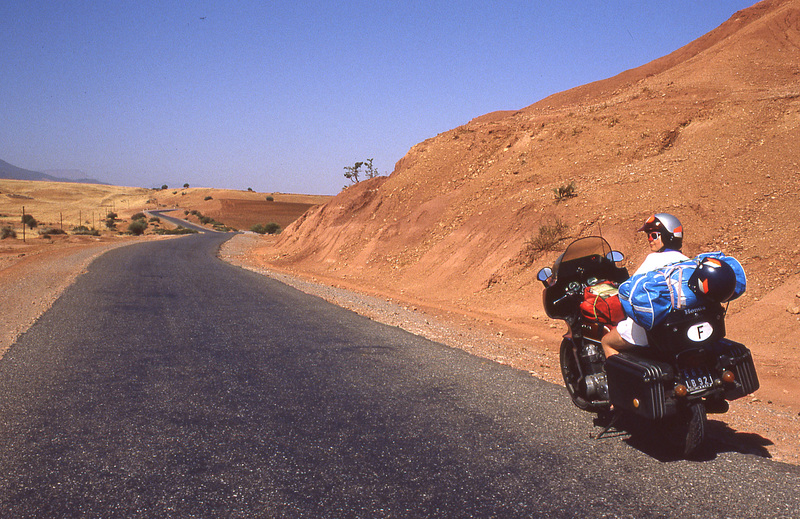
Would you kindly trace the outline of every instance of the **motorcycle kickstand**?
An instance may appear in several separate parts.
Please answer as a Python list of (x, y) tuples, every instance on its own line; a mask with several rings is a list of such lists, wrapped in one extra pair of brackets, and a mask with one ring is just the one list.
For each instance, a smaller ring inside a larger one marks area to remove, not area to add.
[(612, 417), (610, 421), (598, 435), (593, 438), (597, 440), (602, 439), (604, 435), (608, 433), (621, 417), (621, 413), (617, 412), (613, 412)]

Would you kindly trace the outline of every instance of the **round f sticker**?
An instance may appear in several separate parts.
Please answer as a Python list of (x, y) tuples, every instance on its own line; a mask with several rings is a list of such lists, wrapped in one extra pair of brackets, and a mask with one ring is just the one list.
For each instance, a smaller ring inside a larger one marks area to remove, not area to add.
[(709, 339), (713, 332), (713, 327), (707, 322), (703, 322), (692, 326), (687, 330), (687, 335), (690, 340), (694, 342), (701, 342)]

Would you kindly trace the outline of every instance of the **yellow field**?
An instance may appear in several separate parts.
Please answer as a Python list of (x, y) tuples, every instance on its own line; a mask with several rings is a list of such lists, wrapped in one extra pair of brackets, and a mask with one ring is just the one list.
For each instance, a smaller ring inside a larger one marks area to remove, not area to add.
[(139, 188), (72, 183), (8, 180), (2, 179), (0, 183), (0, 225), (20, 230), (23, 211), (33, 216), (41, 227), (70, 229), (80, 224), (90, 227), (99, 227), (101, 220), (111, 211), (119, 213), (145, 208), (154, 190)]
[(221, 200), (234, 200), (246, 202), (265, 202), (268, 196), (278, 203), (275, 208), (285, 204), (318, 204), (330, 200), (328, 196), (255, 192), (206, 188), (186, 188), (159, 190), (131, 187), (73, 183), (29, 181), (0, 179), (0, 227), (10, 227), (21, 233), (23, 211), (35, 218), (40, 229), (53, 228), (68, 231), (79, 225), (104, 230), (102, 222), (109, 212), (116, 212), (121, 219), (128, 218), (135, 213), (150, 209), (178, 208), (187, 209), (200, 209), (205, 213), (215, 208)]

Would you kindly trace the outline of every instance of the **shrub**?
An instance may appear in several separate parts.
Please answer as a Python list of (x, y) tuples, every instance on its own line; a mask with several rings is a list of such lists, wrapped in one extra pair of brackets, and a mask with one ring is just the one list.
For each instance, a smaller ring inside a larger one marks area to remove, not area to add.
[(33, 229), (37, 227), (38, 223), (35, 218), (31, 215), (30, 214), (26, 214), (22, 216), (22, 220), (21, 220), (23, 225), (27, 225), (30, 229)]
[(204, 198), (205, 201), (212, 200), (213, 198), (213, 197), (209, 195)]
[(198, 233), (198, 231), (191, 229), (185, 228), (180, 226), (175, 229), (156, 229), (153, 233), (160, 235), (176, 235), (191, 234)]
[(272, 202), (274, 201), (274, 197), (272, 196), (267, 196), (265, 201)]
[(77, 235), (86, 235), (99, 236), (99, 231), (95, 229), (90, 229), (82, 225), (77, 226), (72, 228), (72, 234)]
[(144, 220), (146, 219), (146, 215), (144, 213), (140, 212), (136, 213), (130, 218), (133, 220)]
[(160, 223), (161, 221), (159, 217), (154, 217), (156, 216), (149, 218), (149, 222), (154, 223)]
[(557, 219), (551, 224), (543, 224), (538, 230), (537, 235), (532, 237), (525, 243), (525, 247), (521, 255), (523, 264), (530, 265), (543, 252), (555, 249), (558, 243), (567, 237), (568, 226), (559, 219)]
[(148, 226), (147, 222), (142, 219), (135, 219), (129, 224), (128, 228), (128, 232), (138, 236), (144, 234)]
[(10, 227), (4, 227), (0, 233), (0, 239), (4, 239), (11, 238), (16, 239), (17, 237), (16, 231), (12, 228)]
[(557, 203), (566, 199), (577, 196), (575, 181), (568, 183), (568, 185), (564, 185), (554, 189), (555, 198)]
[(64, 235), (67, 233), (61, 229), (49, 228), (45, 229), (39, 230), (39, 234), (42, 235), (52, 236), (53, 235)]
[(280, 225), (274, 222), (272, 222), (265, 224), (257, 224), (251, 227), (250, 231), (260, 234), (276, 234), (280, 233), (281, 229)]
[(353, 166), (344, 167), (345, 172), (344, 176), (350, 180), (354, 184), (359, 182), (362, 171), (359, 169), (363, 166), (365, 166), (365, 170), (363, 172), (368, 180), (379, 176), (379, 172), (373, 165), (373, 159), (371, 158), (364, 161), (355, 162)]

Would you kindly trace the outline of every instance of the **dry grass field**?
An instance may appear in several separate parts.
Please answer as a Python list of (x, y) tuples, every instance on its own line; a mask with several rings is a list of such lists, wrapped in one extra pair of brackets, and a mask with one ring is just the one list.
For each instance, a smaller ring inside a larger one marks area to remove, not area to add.
[[(284, 228), (313, 206), (330, 200), (330, 196), (255, 192), (208, 188), (185, 188), (158, 190), (132, 187), (73, 183), (26, 181), (0, 179), (0, 228), (14, 229), (19, 240), (23, 238), (22, 214), (32, 215), (37, 223), (36, 229), (25, 229), (25, 238), (37, 238), (46, 235), (47, 230), (58, 229), (70, 234), (75, 227), (81, 226), (96, 230), (103, 236), (116, 235), (125, 231), (132, 215), (147, 210), (176, 208), (174, 216), (198, 222), (198, 216), (184, 212), (195, 211), (231, 228), (248, 231), (253, 225), (274, 222)], [(108, 229), (104, 222), (111, 211), (119, 216), (114, 230)], [(152, 232), (161, 225), (152, 224), (147, 232)]]
[[(10, 227), (16, 230), (21, 238), (22, 234), (21, 216), (24, 207), (25, 213), (34, 217), (38, 223), (39, 230), (47, 228), (57, 228), (67, 231), (80, 225), (90, 228), (99, 228), (101, 222), (109, 212), (129, 213), (155, 207), (147, 202), (152, 199), (153, 191), (148, 189), (88, 184), (9, 180), (3, 179), (0, 183), (0, 227)], [(35, 230), (29, 232), (32, 237), (39, 237), (39, 232)]]

